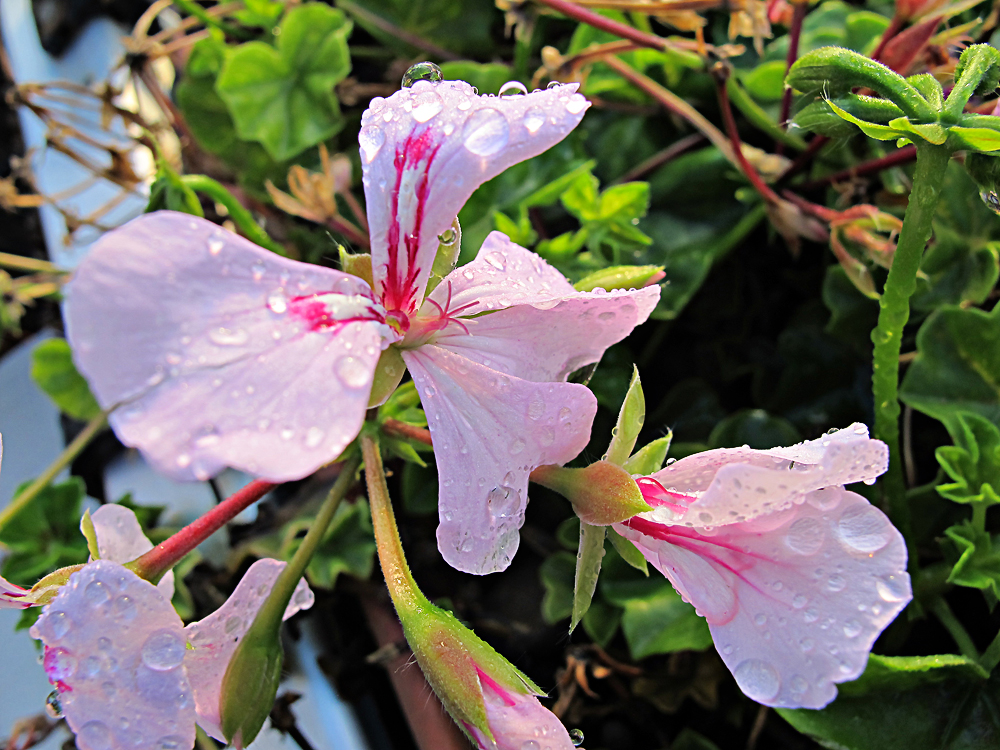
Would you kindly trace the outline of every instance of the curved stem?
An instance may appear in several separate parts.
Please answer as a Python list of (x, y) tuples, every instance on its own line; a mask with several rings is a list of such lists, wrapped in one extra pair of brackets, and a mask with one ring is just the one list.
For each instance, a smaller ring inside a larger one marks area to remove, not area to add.
[[(786, 74), (797, 59), (802, 26), (809, 4), (803, 1), (795, 4), (788, 35), (789, 41), (789, 48), (786, 57)], [(787, 123), (792, 101), (792, 87), (786, 86), (783, 92), (778, 124), (783, 130), (787, 128)], [(779, 141), (778, 148), (782, 145)]]
[(70, 465), (90, 442), (97, 433), (106, 425), (107, 414), (103, 412), (93, 418), (45, 471), (11, 501), (0, 513), (0, 529), (4, 528), (10, 520), (33, 500), (65, 468)]
[(197, 520), (185, 527), (132, 562), (127, 565), (139, 576), (152, 582), (158, 582), (160, 578), (194, 548), (250, 505), (257, 501), (277, 485), (263, 480), (255, 480), (213, 508)]
[(360, 460), (356, 455), (345, 461), (319, 512), (292, 558), (278, 576), (266, 601), (255, 619), (254, 627), (276, 629), (281, 622), (285, 611), (299, 581), (302, 577), (318, 546), (322, 540), (341, 502), (354, 482), (354, 476), (360, 464)]
[(205, 25), (219, 29), (231, 37), (242, 40), (252, 40), (255, 36), (251, 32), (218, 19), (208, 13), (206, 9), (202, 7), (192, 0), (173, 0), (174, 4), (180, 7), (182, 10), (195, 17)]
[(250, 212), (239, 201), (236, 197), (219, 182), (205, 175), (183, 175), (181, 179), (185, 185), (198, 192), (203, 193), (226, 208), (230, 217), (248, 239), (255, 243), (280, 255), (287, 255), (286, 250), (272, 239), (257, 223)]
[(917, 147), (917, 160), (912, 189), (892, 264), (879, 302), (880, 308), (877, 326), (871, 335), (874, 345), (873, 374), (873, 388), (875, 419), (874, 436), (887, 444), (890, 452), (889, 468), (882, 480), (889, 515), (907, 540), (911, 571), (916, 564), (917, 556), (913, 547), (909, 510), (906, 501), (899, 436), (900, 406), (898, 400), (899, 357), (903, 332), (909, 317), (909, 301), (916, 288), (916, 279), (925, 247), (932, 230), (932, 221), (939, 198), (950, 156), (949, 150), (927, 144)]
[(415, 583), (405, 558), (388, 491), (384, 469), (377, 439), (363, 430), (360, 437), (373, 526), (381, 569), (394, 606), (399, 611), (416, 609), (429, 603)]
[(961, 654), (972, 660), (979, 660), (979, 654), (971, 638), (965, 628), (957, 618), (944, 598), (939, 596), (931, 605), (932, 611), (953, 638)]
[(682, 46), (673, 41), (632, 27), (582, 7), (568, 0), (538, 0), (539, 4), (546, 6), (568, 17), (587, 24), (592, 27), (632, 41), (643, 46), (662, 51), (668, 48)]

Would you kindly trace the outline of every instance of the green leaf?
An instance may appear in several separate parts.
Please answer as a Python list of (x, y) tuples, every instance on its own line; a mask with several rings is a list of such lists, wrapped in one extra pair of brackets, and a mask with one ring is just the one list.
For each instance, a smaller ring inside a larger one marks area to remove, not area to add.
[(494, 228), (506, 235), (510, 240), (516, 244), (527, 247), (533, 246), (539, 237), (533, 228), (528, 215), (525, 211), (517, 222), (502, 212), (494, 211)]
[(625, 463), (623, 467), (632, 474), (651, 475), (662, 468), (673, 436), (671, 431), (665, 436), (657, 439), (648, 444), (632, 455)]
[(95, 528), (89, 510), (86, 510), (81, 520), (81, 532), (85, 538), (90, 557), (95, 560), (100, 559), (98, 541)]
[(1000, 150), (1000, 131), (987, 128), (978, 128), (956, 126), (949, 128), (948, 132), (957, 142), (958, 148), (965, 148), (985, 152), (990, 152)]
[[(840, 107), (831, 100), (826, 101), (832, 111), (844, 120), (857, 126), (867, 135), (878, 140), (885, 141), (894, 140), (905, 135), (905, 132), (896, 129), (887, 125), (868, 122), (856, 117)], [(905, 118), (899, 118), (893, 121), (905, 120)]]
[(975, 522), (967, 521), (951, 527), (945, 531), (946, 540), (941, 541), (947, 559), (953, 566), (947, 581), (954, 584), (990, 592), (994, 601), (1000, 596), (1000, 536), (992, 537), (989, 532), (976, 528)]
[(241, 138), (260, 142), (274, 159), (287, 159), (335, 134), (343, 125), (338, 103), (333, 92), (333, 87), (350, 73), (350, 60), (347, 41), (352, 25), (342, 12), (320, 3), (310, 3), (291, 9), (281, 23), (276, 49), (262, 42), (247, 42), (228, 53), (215, 87), (226, 104)]
[(940, 145), (944, 144), (948, 137), (948, 131), (940, 123), (918, 124), (913, 124), (905, 117), (900, 117), (889, 122), (889, 127), (894, 129), (898, 132), (916, 136), (926, 141), (935, 145)]
[(709, 445), (714, 448), (732, 448), (746, 445), (753, 449), (766, 449), (793, 444), (802, 441), (802, 436), (791, 422), (783, 418), (774, 416), (761, 409), (753, 409), (740, 411), (728, 417), (718, 424), (709, 437)]
[(599, 600), (595, 600), (587, 611), (582, 620), (584, 630), (594, 642), (603, 647), (608, 645), (617, 631), (621, 620), (622, 610)]
[(632, 658), (637, 660), (656, 654), (661, 654), (684, 650), (704, 650), (712, 645), (711, 635), (705, 620), (696, 614), (692, 606), (684, 601), (668, 582), (663, 581), (658, 591), (640, 597), (611, 600), (624, 608), (621, 624)]
[(89, 421), (101, 413), (100, 407), (92, 394), (86, 381), (79, 373), (75, 367), (68, 342), (61, 338), (51, 338), (43, 341), (33, 349), (31, 374), (34, 381), (53, 401), (63, 412), (72, 417), (84, 421)]
[(606, 527), (590, 525), (581, 521), (579, 543), (574, 581), (573, 601), (570, 634), (574, 630), (589, 609), (595, 592), (605, 551), (604, 546)]
[(632, 542), (619, 534), (614, 528), (609, 526), (607, 529), (607, 537), (615, 550), (626, 563), (648, 576), (648, 564), (644, 556)]
[(833, 106), (859, 120), (867, 123), (884, 124), (902, 116), (902, 110), (892, 103), (884, 99), (853, 94), (849, 94), (832, 100), (824, 99), (808, 104), (795, 115), (794, 122), (800, 127), (830, 137), (848, 137), (856, 133), (851, 121), (845, 119), (834, 110)]
[(1000, 303), (991, 312), (953, 307), (945, 307), (935, 312), (925, 321), (917, 335), (917, 355), (907, 371), (900, 390), (900, 398), (914, 408), (943, 422), (953, 434), (959, 432), (958, 415), (963, 412), (976, 413), (1000, 426)]
[(779, 60), (772, 60), (760, 64), (747, 73), (741, 80), (747, 92), (757, 99), (773, 102), (782, 100), (784, 89), (784, 80), (786, 69), (786, 62)]
[(838, 698), (823, 710), (777, 709), (778, 713), (797, 729), (827, 747), (848, 750), (899, 750), (931, 748), (935, 750), (987, 750), (1000, 746), (1000, 715), (995, 708), (1000, 696), (1000, 672), (988, 680), (980, 667), (965, 657), (950, 655), (914, 657), (888, 657), (872, 654), (864, 673), (858, 680), (840, 685)]
[[(371, 575), (376, 547), (367, 503), (362, 499), (352, 503), (343, 503), (339, 506), (323, 539), (305, 571), (310, 584), (322, 588), (333, 589), (340, 574), (345, 573), (364, 581)], [(291, 558), (302, 542), (298, 534), (304, 534), (312, 521), (303, 519), (289, 525), (286, 531), (286, 541), (282, 549), (282, 557), (287, 560)]]
[[(46, 574), (66, 566), (86, 562), (88, 555), (87, 541), (80, 532), (81, 506), (85, 491), (84, 481), (78, 477), (71, 477), (67, 482), (46, 486), (30, 503), (15, 514), (0, 531), (0, 545), (4, 546), (8, 554), (0, 571), (1, 575), (14, 583), (30, 586)], [(14, 493), (15, 498), (31, 483), (25, 481)]]
[(954, 446), (944, 446), (937, 448), (936, 455), (938, 461), (953, 482), (937, 485), (937, 490), (943, 497), (958, 503), (984, 503), (988, 505), (1000, 503), (1000, 430), (996, 425), (982, 417), (974, 414), (959, 414), (954, 421), (958, 428)]
[(684, 728), (673, 741), (670, 746), (671, 750), (719, 750), (718, 746), (707, 738), (695, 731), (689, 728)]
[(545, 590), (542, 602), (542, 616), (546, 623), (554, 624), (570, 616), (573, 610), (573, 585), (576, 562), (575, 554), (565, 551), (559, 551), (547, 557), (539, 567), (539, 577)]
[(628, 460), (642, 427), (645, 416), (645, 401), (637, 367), (634, 367), (631, 380), (620, 410), (616, 425), (612, 431), (612, 438), (607, 451), (605, 460), (621, 466)]

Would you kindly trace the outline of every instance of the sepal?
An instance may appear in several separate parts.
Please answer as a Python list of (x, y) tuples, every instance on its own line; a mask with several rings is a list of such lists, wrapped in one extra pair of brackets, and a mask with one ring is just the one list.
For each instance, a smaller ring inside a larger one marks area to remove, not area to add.
[(567, 498), (572, 503), (576, 513), (584, 523), (602, 526), (618, 523), (638, 514), (653, 510), (643, 498), (638, 486), (625, 469), (607, 461), (600, 461), (584, 468), (572, 469), (551, 465), (537, 468), (532, 473), (532, 481), (555, 491)]
[(221, 729), (228, 742), (237, 748), (246, 747), (255, 739), (273, 706), (280, 680), (283, 654), (279, 636), (280, 618), (276, 624), (268, 618), (258, 617), (242, 639), (226, 669), (220, 699)]

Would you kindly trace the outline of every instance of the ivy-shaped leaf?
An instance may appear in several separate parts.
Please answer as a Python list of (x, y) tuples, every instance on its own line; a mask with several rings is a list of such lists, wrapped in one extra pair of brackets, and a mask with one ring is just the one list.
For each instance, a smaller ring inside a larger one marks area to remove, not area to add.
[(991, 312), (953, 307), (942, 308), (927, 318), (917, 336), (917, 356), (908, 369), (900, 390), (900, 398), (914, 408), (945, 423), (954, 435), (962, 430), (957, 425), (958, 416), (964, 412), (976, 413), (1000, 426), (1000, 303)]
[(215, 87), (229, 109), (241, 138), (260, 142), (272, 157), (279, 160), (289, 158), (335, 134), (343, 124), (338, 102), (333, 91), (335, 85), (346, 77), (351, 67), (347, 41), (352, 25), (343, 12), (320, 3), (310, 3), (292, 9), (281, 22), (276, 48), (259, 41), (248, 42), (228, 53)]
[(992, 750), (1000, 745), (1000, 715), (996, 708), (1000, 695), (1000, 670), (990, 679), (976, 663), (962, 656), (886, 657), (872, 654), (863, 675), (857, 681), (841, 684), (837, 699), (823, 710), (777, 709), (778, 713), (797, 729), (827, 747), (848, 750), (911, 750), (929, 748), (936, 750)]
[(984, 418), (974, 414), (958, 415), (955, 421), (959, 428), (955, 438), (956, 445), (939, 447), (936, 452), (937, 460), (953, 482), (939, 485), (936, 490), (944, 497), (958, 503), (983, 503), (991, 505), (1000, 503), (1000, 428)]
[(974, 522), (969, 521), (948, 528), (945, 532), (946, 538), (942, 543), (946, 556), (953, 566), (948, 579), (949, 583), (990, 592), (995, 602), (1000, 596), (1000, 536), (994, 538), (986, 531), (977, 528)]

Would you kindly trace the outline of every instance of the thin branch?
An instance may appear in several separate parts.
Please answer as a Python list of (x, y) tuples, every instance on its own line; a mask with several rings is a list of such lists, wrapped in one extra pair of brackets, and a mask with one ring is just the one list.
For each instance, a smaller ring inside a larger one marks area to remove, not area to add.
[[(797, 59), (802, 26), (809, 4), (803, 1), (795, 4), (788, 35), (789, 41), (789, 47), (786, 59), (786, 74)], [(789, 86), (785, 86), (783, 94), (778, 122), (779, 127), (786, 130), (792, 101), (793, 89)], [(783, 145), (780, 141), (775, 148), (779, 154), (783, 151)]]
[(568, 0), (536, 0), (541, 5), (546, 6), (570, 18), (587, 24), (595, 28), (632, 41), (643, 46), (661, 51), (671, 47), (683, 46), (687, 49), (688, 45), (680, 45), (675, 41), (645, 32), (596, 13)]
[(916, 147), (912, 144), (899, 149), (893, 153), (820, 178), (795, 186), (798, 191), (809, 191), (823, 188), (833, 183), (840, 182), (877, 173), (883, 170), (909, 163), (916, 159)]
[(694, 133), (680, 139), (642, 162), (615, 180), (610, 184), (618, 184), (637, 180), (705, 142), (705, 136), (700, 133)]
[(460, 60), (460, 56), (433, 43), (417, 35), (400, 28), (376, 14), (349, 0), (338, 0), (337, 5), (351, 15), (372, 26), (424, 52), (443, 60), (449, 61)]
[(744, 174), (763, 199), (774, 206), (782, 201), (777, 195), (763, 180), (758, 172), (749, 162), (743, 153), (741, 141), (726, 89), (726, 76), (722, 75), (721, 70), (715, 76), (718, 100), (724, 123), (733, 151)]

